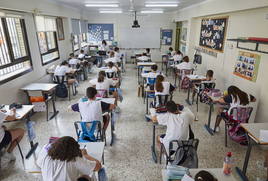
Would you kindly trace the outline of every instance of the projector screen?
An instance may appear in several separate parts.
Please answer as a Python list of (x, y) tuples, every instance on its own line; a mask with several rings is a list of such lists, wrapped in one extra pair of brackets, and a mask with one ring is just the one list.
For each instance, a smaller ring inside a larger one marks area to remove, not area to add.
[(160, 48), (160, 28), (146, 28), (140, 27), (142, 28), (123, 28), (119, 29), (119, 35), (118, 33), (119, 41), (119, 47), (122, 48)]

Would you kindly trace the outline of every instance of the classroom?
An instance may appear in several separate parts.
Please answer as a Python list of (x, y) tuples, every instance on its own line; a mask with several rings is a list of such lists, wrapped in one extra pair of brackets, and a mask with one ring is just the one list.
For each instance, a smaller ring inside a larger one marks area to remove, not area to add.
[(268, 0), (0, 0), (0, 169), (0, 181), (127, 181), (268, 181), (268, 80)]

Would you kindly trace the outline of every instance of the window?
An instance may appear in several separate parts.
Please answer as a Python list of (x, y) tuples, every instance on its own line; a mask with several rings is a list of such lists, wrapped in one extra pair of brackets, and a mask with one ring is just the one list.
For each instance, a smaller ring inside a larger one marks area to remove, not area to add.
[(87, 28), (88, 30), (87, 25), (87, 21), (83, 20), (80, 20), (80, 29), (81, 35), (80, 33), (81, 37), (81, 48), (85, 47), (87, 44), (87, 32), (88, 32)]
[(80, 36), (81, 29), (80, 20), (78, 19), (72, 19), (71, 22), (72, 28), (72, 32), (73, 42), (72, 40), (73, 50), (74, 52), (78, 50), (79, 50), (81, 41), (81, 34)]
[(59, 54), (57, 38), (56, 20), (57, 19), (53, 17), (41, 16), (37, 16), (35, 17), (37, 29), (37, 33), (39, 44), (40, 52), (41, 54), (42, 64), (45, 65), (59, 59)]
[(73, 50), (75, 51), (79, 50), (79, 40), (78, 35), (73, 34)]
[(32, 64), (30, 54), (27, 37), (24, 19), (22, 17), (15, 15), (12, 16), (0, 17), (0, 84), (7, 82), (27, 73), (32, 71)]

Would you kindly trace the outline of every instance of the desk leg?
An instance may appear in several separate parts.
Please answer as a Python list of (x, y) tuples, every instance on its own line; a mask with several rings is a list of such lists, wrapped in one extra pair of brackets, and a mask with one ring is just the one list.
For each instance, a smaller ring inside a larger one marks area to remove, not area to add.
[(153, 159), (156, 164), (157, 162), (157, 157), (155, 147), (155, 127), (157, 126), (153, 125), (153, 138), (152, 142), (153, 140), (151, 148), (152, 156)]
[[(35, 151), (38, 146), (38, 142), (36, 143), (33, 142), (33, 139), (35, 138), (31, 138), (29, 134), (30, 130), (28, 130), (28, 134), (30, 142), (31, 149), (29, 151), (26, 155), (26, 159), (28, 159)], [(28, 113), (27, 118), (27, 123), (26, 124), (28, 124), (30, 121), (30, 117)], [(29, 127), (26, 125), (27, 129)]]
[(251, 151), (252, 147), (250, 135), (249, 137), (247, 133), (248, 146), (246, 154), (244, 163), (243, 168), (243, 172), (245, 176), (246, 174), (248, 164)]
[(148, 114), (148, 104), (149, 100), (147, 99), (149, 99), (147, 93), (146, 94), (146, 114)]
[(190, 80), (189, 84), (187, 96), (187, 99), (185, 100), (188, 105), (191, 105), (190, 100), (190, 92), (191, 86), (192, 84)]
[(114, 117), (113, 112), (111, 112), (111, 139), (110, 146), (112, 146), (114, 142), (114, 133), (115, 127), (114, 129), (115, 124), (114, 126), (113, 115)]
[(56, 95), (55, 97), (55, 89), (52, 94), (52, 101), (53, 111), (53, 115), (50, 115), (52, 116), (48, 119), (50, 120), (54, 118), (54, 117), (60, 112), (56, 110), (55, 99)]
[(208, 119), (208, 123), (204, 125), (205, 129), (207, 130), (210, 135), (213, 135), (214, 133), (213, 129), (210, 128), (211, 118), (213, 106), (213, 104), (211, 101), (210, 105)]

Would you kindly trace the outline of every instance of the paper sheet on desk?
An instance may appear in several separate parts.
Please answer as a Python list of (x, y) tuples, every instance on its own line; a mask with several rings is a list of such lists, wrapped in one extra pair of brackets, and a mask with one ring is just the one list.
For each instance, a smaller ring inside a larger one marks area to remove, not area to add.
[(268, 142), (268, 130), (260, 130), (260, 141), (263, 142)]
[(194, 181), (194, 179), (189, 176), (186, 174), (185, 174), (181, 181)]

